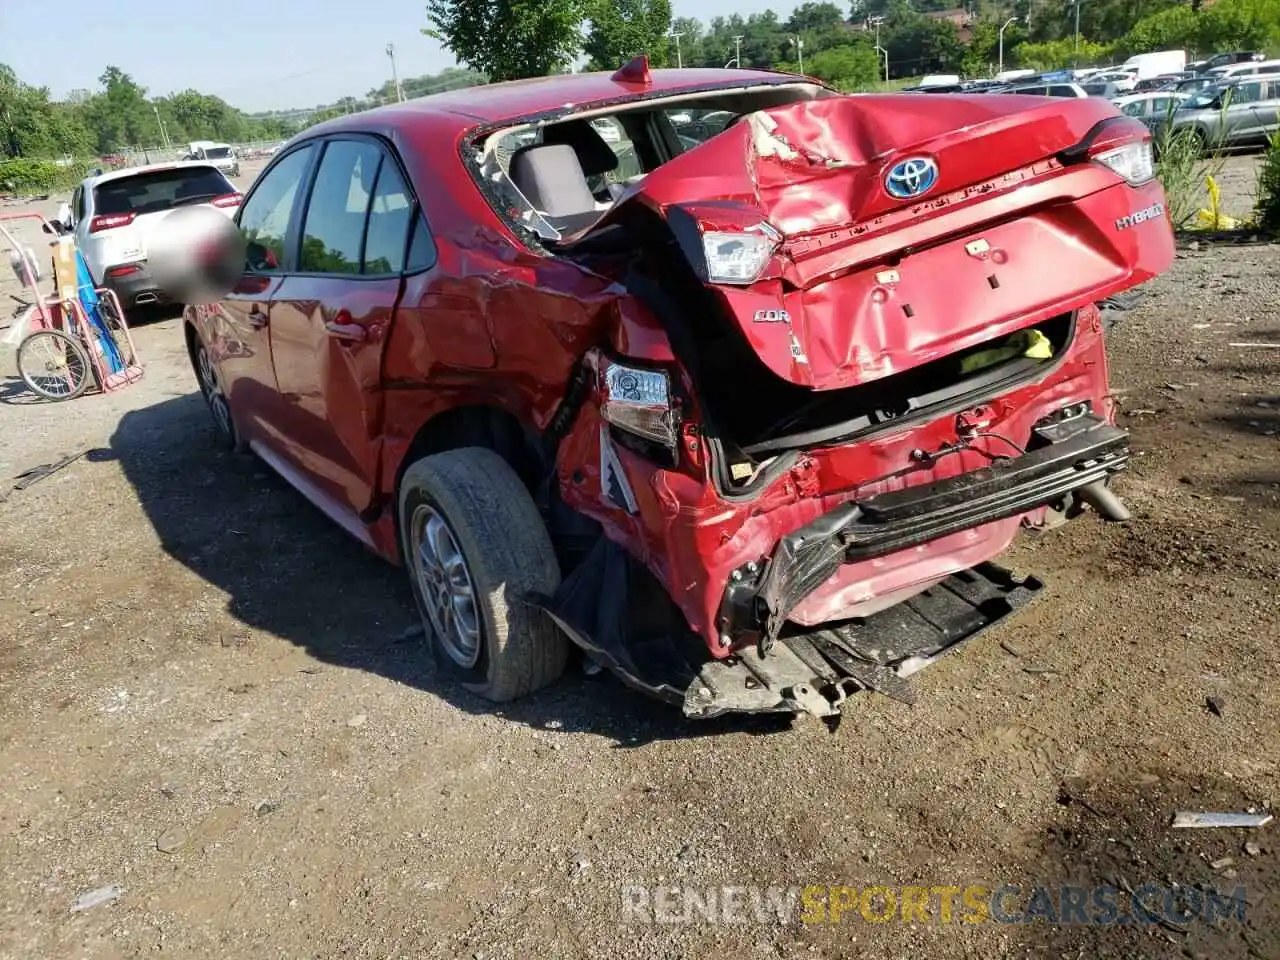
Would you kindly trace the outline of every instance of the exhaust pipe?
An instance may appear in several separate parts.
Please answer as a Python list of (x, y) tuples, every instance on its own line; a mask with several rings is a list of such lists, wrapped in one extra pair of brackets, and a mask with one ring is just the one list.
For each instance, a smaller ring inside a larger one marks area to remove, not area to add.
[(159, 298), (155, 293), (142, 293), (137, 296), (134, 301), (135, 305), (141, 306), (158, 302)]
[(1132, 518), (1131, 513), (1119, 498), (1110, 489), (1103, 480), (1098, 480), (1079, 488), (1076, 492), (1081, 499), (1092, 507), (1105, 519), (1116, 522), (1125, 522)]

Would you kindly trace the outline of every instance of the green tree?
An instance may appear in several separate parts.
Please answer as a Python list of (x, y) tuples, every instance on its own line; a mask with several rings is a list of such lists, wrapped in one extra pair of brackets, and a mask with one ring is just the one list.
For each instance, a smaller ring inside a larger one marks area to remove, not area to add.
[[(685, 66), (706, 65), (706, 54), (704, 48), (705, 31), (701, 22), (694, 18), (684, 17), (673, 19), (671, 27), (672, 33), (680, 33), (679, 48), (680, 58)], [(669, 63), (671, 58), (669, 49)]]
[(99, 79), (104, 89), (84, 106), (86, 122), (95, 137), (98, 151), (108, 153), (124, 147), (159, 143), (161, 139), (158, 122), (146, 97), (146, 91), (118, 67), (108, 66)]
[(796, 33), (812, 31), (816, 32), (829, 30), (841, 26), (844, 20), (840, 7), (830, 2), (815, 2), (809, 1), (800, 4), (795, 8), (786, 24), (787, 31)]
[(590, 67), (597, 70), (615, 69), (635, 56), (643, 54), (648, 56), (652, 66), (665, 66), (668, 62), (669, 33), (672, 27), (671, 0), (595, 0), (589, 8), (590, 26), (584, 47), (585, 51), (590, 57)]
[[(1077, 49), (1074, 38), (1069, 37), (1046, 42), (1021, 44), (1016, 50), (1016, 61), (1020, 67), (1042, 71), (1054, 70), (1076, 62), (1081, 66), (1107, 64), (1113, 57), (1113, 45), (1094, 42), (1082, 39)], [(1010, 57), (1006, 48), (1006, 63)]]
[(463, 63), (497, 81), (547, 75), (560, 69), (573, 60), (582, 49), (583, 0), (427, 0), (427, 25), (421, 32), (440, 41)]
[(47, 157), (56, 152), (56, 142), (53, 112), (47, 89), (33, 87), (22, 82), (10, 67), (0, 64), (0, 157)]
[[(805, 73), (846, 91), (863, 90), (874, 86), (881, 80), (881, 60), (869, 42), (858, 42), (829, 48), (811, 56), (806, 56)], [(798, 63), (780, 63), (778, 69), (798, 71)]]

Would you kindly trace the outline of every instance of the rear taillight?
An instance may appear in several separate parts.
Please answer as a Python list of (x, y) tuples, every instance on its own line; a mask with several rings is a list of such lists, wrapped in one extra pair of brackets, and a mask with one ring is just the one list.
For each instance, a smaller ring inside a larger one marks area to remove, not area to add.
[(685, 256), (699, 278), (708, 283), (746, 286), (757, 282), (766, 272), (783, 237), (779, 231), (761, 218), (756, 208), (735, 204), (701, 204), (674, 205), (667, 210), (668, 222)]
[(1136, 187), (1155, 178), (1155, 168), (1150, 131), (1137, 119), (1119, 115), (1096, 124), (1081, 142), (1060, 154), (1060, 159), (1067, 163), (1094, 162), (1106, 167)]
[(599, 385), (602, 400), (600, 410), (603, 418), (618, 428), (671, 448), (676, 447), (678, 418), (672, 404), (670, 379), (665, 371), (603, 361)]
[(140, 271), (141, 267), (137, 264), (127, 264), (111, 267), (106, 270), (105, 276), (109, 278), (117, 278), (129, 275)]
[(771, 229), (767, 230), (762, 227), (741, 232), (708, 231), (702, 234), (704, 256), (706, 260), (710, 282), (739, 285), (748, 285), (756, 281), (769, 263), (777, 244), (777, 236)]
[(89, 226), (89, 232), (94, 233), (126, 226), (132, 224), (136, 217), (136, 213), (131, 212), (126, 214), (101, 215), (93, 217)]
[(235, 207), (240, 205), (243, 196), (239, 193), (232, 193), (216, 197), (210, 202), (213, 206), (222, 208)]
[(1147, 139), (1127, 143), (1091, 154), (1090, 159), (1112, 170), (1132, 185), (1139, 185), (1148, 182), (1154, 178), (1155, 172), (1154, 158), (1151, 141)]

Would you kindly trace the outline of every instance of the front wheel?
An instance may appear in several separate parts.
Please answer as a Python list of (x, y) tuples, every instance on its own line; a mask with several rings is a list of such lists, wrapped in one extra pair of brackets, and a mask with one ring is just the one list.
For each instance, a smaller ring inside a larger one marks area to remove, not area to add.
[(442, 672), (488, 700), (503, 702), (527, 695), (553, 682), (564, 672), (568, 655), (568, 640), (532, 600), (537, 596), (550, 596), (559, 585), (560, 571), (550, 537), (534, 502), (515, 471), (496, 452), (481, 448), (462, 448), (426, 457), (409, 466), (399, 486), (399, 519), (403, 551), (417, 605), (425, 623), (435, 659)]
[(91, 361), (82, 343), (75, 338), (59, 330), (46, 329), (37, 331), (26, 337), (18, 347), (16, 362), (19, 374), (24, 382), (32, 391), (45, 398), (56, 401), (72, 399), (85, 391), (93, 377)]

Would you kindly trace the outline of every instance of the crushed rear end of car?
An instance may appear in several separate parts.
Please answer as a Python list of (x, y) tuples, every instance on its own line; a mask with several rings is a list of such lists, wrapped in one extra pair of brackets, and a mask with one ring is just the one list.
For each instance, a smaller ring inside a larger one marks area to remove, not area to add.
[(1017, 579), (993, 563), (1023, 527), (1053, 526), (1088, 507), (1107, 520), (1128, 518), (1108, 483), (1129, 461), (1128, 435), (1115, 426), (1098, 302), (1154, 277), (1172, 262), (1173, 244), (1144, 126), (1093, 100), (1027, 106), (1026, 98), (897, 96), (822, 99), (759, 111), (650, 173), (589, 228), (558, 243), (556, 252), (616, 281), (612, 341), (583, 358), (556, 453), (562, 503), (597, 522), (605, 533), (545, 607), (576, 643), (635, 685), (679, 703), (690, 718), (739, 711), (798, 711), (833, 717), (852, 691), (870, 689), (911, 701), (908, 677), (1031, 601), (1043, 586), (1034, 578)]

